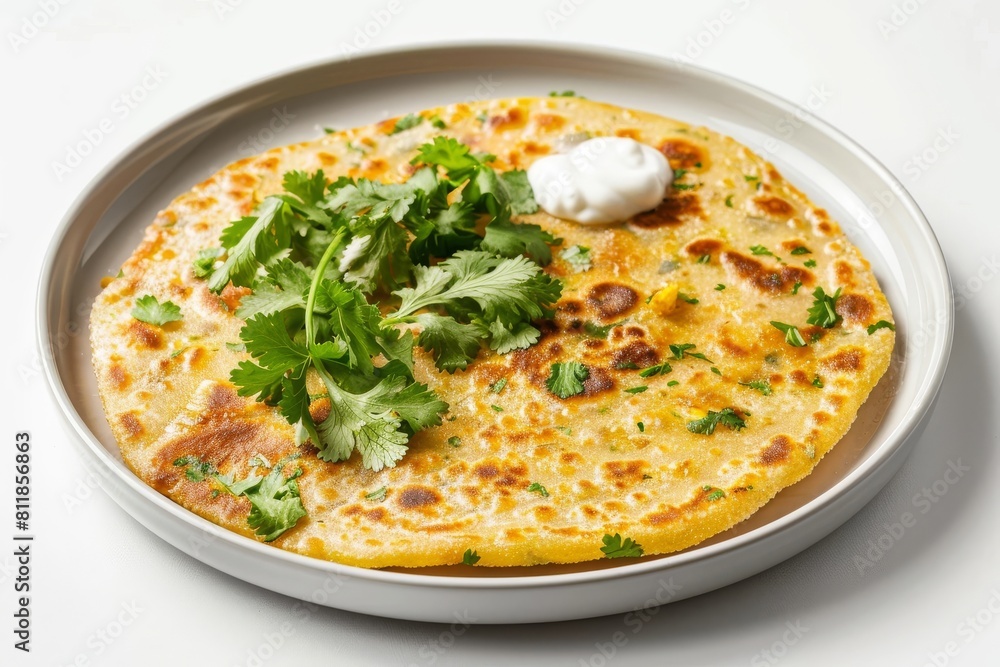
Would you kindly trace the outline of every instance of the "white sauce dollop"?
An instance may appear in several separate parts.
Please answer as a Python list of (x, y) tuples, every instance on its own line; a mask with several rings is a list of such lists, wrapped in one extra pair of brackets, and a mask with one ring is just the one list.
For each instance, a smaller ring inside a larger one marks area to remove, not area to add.
[(625, 221), (637, 214), (656, 207), (664, 197), (666, 188), (672, 181), (673, 173), (665, 156), (653, 148), (629, 138), (611, 137), (599, 137), (584, 141), (565, 154), (557, 154), (540, 158), (529, 167), (527, 174), (537, 202), (543, 210), (553, 216), (586, 224), (600, 224)]

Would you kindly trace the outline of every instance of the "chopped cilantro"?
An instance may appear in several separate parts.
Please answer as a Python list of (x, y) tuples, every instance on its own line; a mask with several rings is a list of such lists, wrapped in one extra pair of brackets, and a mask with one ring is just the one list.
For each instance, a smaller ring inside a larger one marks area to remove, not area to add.
[(731, 208), (733, 208), (733, 195), (731, 194), (726, 197), (725, 202), (725, 206)]
[(767, 397), (773, 393), (769, 380), (765, 378), (765, 379), (754, 380), (747, 382), (738, 382), (739, 385), (754, 389)]
[(328, 134), (332, 134), (338, 131), (334, 128), (330, 127), (324, 127), (323, 129), (324, 133)]
[(628, 320), (623, 320), (602, 326), (589, 321), (584, 324), (584, 332), (589, 336), (595, 338), (606, 339), (612, 329), (619, 327), (625, 324)]
[(462, 563), (465, 565), (472, 566), (476, 565), (480, 561), (480, 557), (476, 551), (471, 549), (467, 549), (464, 553)]
[(195, 276), (199, 278), (205, 278), (211, 274), (216, 260), (224, 252), (222, 248), (204, 248), (199, 251), (196, 258), (192, 263), (192, 270)]
[(726, 285), (720, 283), (716, 285), (714, 289), (717, 291), (722, 291), (726, 289)]
[(796, 326), (775, 321), (771, 321), (770, 324), (784, 333), (785, 341), (790, 345), (794, 347), (803, 347), (807, 344)]
[(170, 301), (160, 304), (154, 295), (146, 295), (136, 299), (135, 304), (131, 312), (132, 317), (142, 322), (159, 326), (182, 319), (180, 307)]
[(640, 421), (636, 423), (638, 429), (640, 433), (644, 433), (645, 429), (645, 427), (644, 423)]
[(447, 442), (452, 448), (457, 448), (461, 446), (461, 438), (458, 436), (452, 436), (448, 438)]
[(811, 254), (811, 250), (810, 250), (804, 246), (798, 246), (793, 249), (790, 252), (791, 255), (796, 255)]
[(690, 432), (698, 434), (711, 435), (720, 423), (732, 430), (738, 431), (746, 426), (745, 421), (738, 415), (734, 409), (730, 407), (726, 407), (719, 411), (708, 411), (707, 415), (700, 419), (688, 422), (687, 427)]
[(678, 183), (674, 182), (672, 185), (674, 189), (681, 190), (690, 190), (695, 188), (700, 184), (692, 184)]
[(803, 263), (804, 266), (808, 268), (814, 268), (817, 266), (817, 262), (813, 259), (809, 259)]
[(677, 180), (683, 177), (688, 171), (685, 169), (679, 168), (673, 170), (673, 179)]
[(625, 392), (633, 395), (645, 392), (649, 388), (646, 386), (638, 386), (630, 388), (624, 390)]
[(680, 384), (679, 381), (673, 380), (672, 380), (667, 383), (668, 388), (669, 387), (671, 387), (676, 386)]
[(432, 126), (438, 129), (446, 129), (447, 125), (438, 115), (433, 115), (430, 120)]
[(272, 541), (296, 525), (299, 519), (307, 515), (300, 498), (299, 488), (295, 480), (302, 474), (302, 469), (297, 469), (286, 478), (282, 472), (283, 465), (276, 465), (266, 477), (251, 475), (244, 480), (234, 481), (229, 475), (216, 475), (216, 479), (234, 496), (245, 496), (251, 502), (251, 509), (247, 521), (249, 526), (267, 542)]
[(366, 494), (365, 497), (368, 500), (379, 502), (383, 501), (386, 497), (387, 491), (387, 487), (383, 486), (382, 487), (372, 492)]
[(492, 384), (490, 388), (492, 392), (496, 394), (500, 394), (506, 386), (509, 381), (505, 378), (501, 378)]
[(503, 412), (504, 408), (498, 405), (494, 404), (490, 406), (493, 411), (498, 412)]
[(750, 175), (744, 175), (745, 181), (750, 182), (756, 181), (760, 178), (758, 176)]
[(423, 117), (417, 114), (410, 113), (397, 120), (393, 129), (389, 134), (396, 134), (415, 127), (423, 122)]
[(573, 245), (565, 249), (560, 253), (560, 257), (565, 261), (570, 264), (576, 273), (585, 272), (592, 268), (592, 263), (590, 255), (590, 248), (578, 245)]
[(720, 370), (717, 367), (713, 366), (710, 369), (713, 373), (721, 376), (722, 374)]
[(675, 360), (680, 360), (686, 357), (690, 357), (700, 359), (711, 363), (713, 362), (702, 353), (689, 351), (696, 347), (696, 344), (686, 343), (682, 344), (670, 344), (669, 348)]
[(668, 362), (664, 362), (646, 368), (640, 371), (639, 376), (645, 378), (666, 374), (671, 372), (672, 368)]
[(697, 263), (702, 264), (709, 264), (711, 261), (711, 255), (709, 254), (703, 254), (698, 258)]
[(589, 376), (589, 369), (580, 362), (571, 361), (551, 365), (550, 375), (545, 384), (550, 391), (561, 399), (565, 399), (584, 392), (584, 382)]
[(699, 303), (699, 299), (686, 294), (682, 292), (677, 292), (677, 298), (689, 304), (695, 305)]
[(602, 539), (604, 545), (600, 550), (604, 553), (606, 558), (633, 557), (639, 557), (643, 555), (643, 549), (640, 544), (629, 538), (623, 538), (618, 532), (613, 535), (605, 534)]
[(820, 388), (824, 388), (824, 384), (822, 380), (818, 374), (815, 375), (811, 383), (814, 387)]
[(798, 281), (797, 280), (793, 286), (792, 291), (793, 295), (797, 294), (799, 290), (802, 286), (802, 282)]
[(841, 289), (839, 288), (831, 295), (827, 295), (824, 291), (822, 287), (817, 287), (813, 293), (814, 299), (813, 305), (808, 309), (809, 315), (807, 319), (807, 323), (817, 325), (826, 328), (833, 328), (841, 318), (835, 311), (836, 302), (840, 295)]
[(549, 97), (578, 97), (575, 92), (576, 91), (571, 90), (557, 91), (554, 90), (549, 92)]
[(707, 501), (717, 501), (725, 497), (725, 492), (721, 489), (716, 489), (710, 493), (706, 498)]
[(549, 497), (549, 493), (545, 487), (541, 484), (537, 482), (533, 482), (527, 487), (527, 491), (537, 493), (543, 497)]
[(868, 335), (874, 334), (877, 330), (885, 328), (890, 330), (895, 331), (895, 327), (893, 323), (885, 320), (879, 320), (879, 321), (867, 327), (867, 331)]
[(750, 247), (751, 252), (753, 255), (764, 256), (775, 256), (769, 249), (762, 245), (758, 244)]

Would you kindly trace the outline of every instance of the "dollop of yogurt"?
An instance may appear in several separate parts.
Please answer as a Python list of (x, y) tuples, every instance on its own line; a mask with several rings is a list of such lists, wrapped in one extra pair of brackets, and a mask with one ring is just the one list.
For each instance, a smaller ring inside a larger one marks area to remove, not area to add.
[(527, 173), (528, 179), (539, 207), (552, 216), (585, 224), (602, 224), (625, 221), (637, 214), (656, 207), (664, 198), (666, 188), (672, 181), (673, 173), (665, 156), (655, 149), (630, 138), (618, 137), (598, 137), (583, 141), (566, 153), (550, 155), (539, 159), (530, 166)]

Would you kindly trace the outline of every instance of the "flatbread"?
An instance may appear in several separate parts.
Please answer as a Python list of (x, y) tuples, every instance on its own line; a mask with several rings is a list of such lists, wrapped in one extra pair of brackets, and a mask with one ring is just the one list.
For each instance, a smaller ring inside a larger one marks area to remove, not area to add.
[[(617, 533), (639, 542), (649, 555), (685, 549), (746, 519), (783, 488), (805, 477), (847, 431), (864, 401), (889, 365), (895, 332), (865, 328), (892, 315), (869, 265), (834, 222), (760, 157), (727, 136), (663, 117), (578, 98), (498, 99), (422, 111), (445, 121), (446, 130), (427, 122), (392, 135), (396, 119), (279, 148), (235, 162), (180, 196), (157, 216), (140, 246), (97, 298), (91, 317), (93, 360), (104, 407), (126, 464), (146, 483), (195, 513), (250, 538), (248, 499), (220, 492), (211, 481), (192, 481), (173, 461), (194, 455), (239, 479), (251, 470), (247, 461), (258, 454), (271, 462), (300, 451), (298, 483), (307, 517), (270, 544), (286, 550), (361, 567), (412, 567), (460, 563), (467, 548), (478, 552), (480, 567), (567, 563), (601, 558), (602, 536)], [(519, 169), (583, 136), (627, 136), (660, 149), (679, 173), (662, 204), (622, 225), (586, 226), (538, 213), (517, 218), (541, 225), (564, 242), (589, 247), (593, 267), (581, 273), (558, 255), (545, 270), (565, 283), (555, 319), (541, 324), (543, 339), (529, 349), (500, 356), (485, 349), (466, 371), (440, 373), (418, 349), (416, 375), (452, 406), (442, 425), (415, 434), (401, 463), (376, 473), (363, 468), (358, 455), (343, 463), (320, 462), (311, 446), (296, 447), (292, 427), (271, 407), (237, 396), (227, 376), (246, 354), (233, 347), (243, 322), (233, 314), (247, 288), (211, 293), (190, 267), (199, 249), (216, 246), (222, 229), (281, 188), (282, 174), (295, 169), (399, 182), (410, 176), (416, 148), (437, 135), (453, 136), (478, 152), (494, 153), (496, 170)], [(573, 360), (589, 367), (584, 393), (563, 400), (545, 387), (551, 364)], [(184, 320), (157, 327), (131, 318), (135, 299), (148, 293), (180, 305)], [(830, 330), (804, 324), (815, 287), (841, 291), (836, 308), (843, 320)], [(720, 426), (710, 435), (690, 432), (687, 423), (728, 407), (738, 409), (747, 426), (739, 431)], [(792, 348), (770, 321), (797, 324), (809, 345)], [(707, 358), (674, 359), (669, 346), (688, 343)], [(637, 370), (668, 360), (673, 371), (643, 380)], [(747, 384), (764, 380), (771, 386), (769, 396)], [(602, 338), (596, 328), (621, 322)], [(772, 254), (753, 254), (751, 246), (765, 246)], [(500, 379), (508, 381), (500, 393), (491, 390)], [(694, 303), (668, 298), (678, 291)], [(548, 493), (527, 490), (535, 482)]]

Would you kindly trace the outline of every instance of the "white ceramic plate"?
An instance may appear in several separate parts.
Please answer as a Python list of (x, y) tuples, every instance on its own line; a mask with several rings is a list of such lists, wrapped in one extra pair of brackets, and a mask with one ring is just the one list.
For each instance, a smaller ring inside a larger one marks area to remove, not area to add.
[[(697, 595), (760, 572), (811, 545), (843, 523), (873, 497), (898, 469), (931, 411), (950, 353), (953, 322), (952, 291), (944, 260), (930, 226), (896, 179), (868, 153), (831, 127), (781, 99), (726, 77), (674, 62), (620, 51), (523, 43), (434, 47), (384, 52), (302, 68), (252, 84), (202, 105), (140, 140), (94, 180), (69, 211), (55, 235), (42, 272), (37, 315), (42, 358), (48, 381), (86, 462), (106, 490), (127, 512), (169, 543), (217, 569), (263, 587), (308, 601), (354, 611), (413, 620), (451, 622), (456, 614), (479, 623), (555, 621), (609, 614)], [(605, 561), (568, 566), (499, 569), (456, 567), (415, 570), (364, 570), (292, 554), (218, 528), (152, 490), (123, 465), (103, 413), (90, 363), (87, 319), (102, 276), (114, 273), (136, 246), (155, 213), (177, 195), (233, 160), (276, 146), (321, 136), (323, 126), (353, 127), (429, 107), (476, 98), (546, 95), (552, 90), (572, 89), (590, 98), (663, 114), (729, 134), (769, 158), (785, 176), (831, 214), (870, 261), (894, 310), (898, 336), (893, 365), (862, 410), (852, 430), (806, 480), (785, 490), (750, 520), (688, 551), (623, 565)]]

